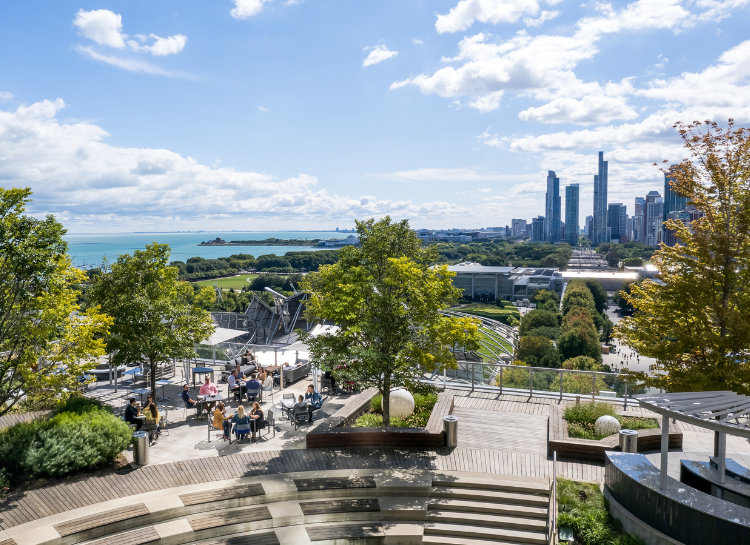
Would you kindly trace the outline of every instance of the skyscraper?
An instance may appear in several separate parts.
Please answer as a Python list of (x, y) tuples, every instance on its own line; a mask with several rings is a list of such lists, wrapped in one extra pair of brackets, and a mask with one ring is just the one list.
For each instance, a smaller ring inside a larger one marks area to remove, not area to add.
[(620, 242), (624, 242), (627, 237), (626, 230), (626, 224), (627, 220), (626, 207), (621, 203), (610, 203), (608, 206), (608, 226), (611, 230), (611, 239)]
[(632, 240), (641, 243), (645, 243), (644, 229), (645, 223), (644, 213), (645, 211), (645, 197), (635, 197), (635, 202), (633, 220)]
[(593, 241), (593, 215), (589, 215), (585, 217), (584, 230), (584, 235), (591, 241)]
[(512, 219), (511, 236), (521, 238), (527, 237), (527, 221), (523, 219)]
[(594, 175), (594, 196), (593, 219), (593, 236), (592, 241), (594, 245), (610, 241), (607, 237), (607, 198), (608, 176), (608, 162), (603, 160), (603, 152), (599, 151), (598, 175)]
[(663, 214), (663, 199), (657, 191), (650, 191), (645, 198), (644, 217), (644, 243), (651, 246), (657, 246), (660, 241), (661, 235), (661, 229)]
[(566, 185), (566, 203), (565, 226), (566, 224), (565, 239), (571, 246), (578, 246), (579, 218), (579, 183)]
[[(670, 218), (670, 214), (674, 212), (680, 212), (686, 210), (687, 206), (687, 198), (678, 195), (672, 188), (670, 182), (674, 179), (665, 174), (664, 189), (664, 203), (662, 217), (662, 221), (665, 222)], [(675, 246), (676, 240), (673, 232), (665, 227), (662, 223), (662, 234), (661, 238), (662, 242), (669, 246)]]
[(544, 216), (539, 216), (532, 220), (531, 231), (531, 242), (541, 242), (545, 241), (545, 228), (546, 222)]
[(545, 238), (548, 242), (555, 243), (560, 240), (561, 206), (561, 200), (559, 190), (559, 180), (554, 171), (548, 171), (547, 182), (546, 204), (545, 211), (546, 225)]

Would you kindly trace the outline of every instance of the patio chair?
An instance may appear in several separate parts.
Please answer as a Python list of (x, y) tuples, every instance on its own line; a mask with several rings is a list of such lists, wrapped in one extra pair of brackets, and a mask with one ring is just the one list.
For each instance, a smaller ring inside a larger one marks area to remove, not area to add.
[(303, 407), (295, 406), (293, 414), (293, 422), (296, 430), (303, 424), (307, 423), (309, 419), (309, 413), (307, 407)]
[(266, 380), (262, 388), (262, 392), (270, 392), (271, 394), (271, 405), (273, 405), (273, 399), (274, 393), (273, 382), (272, 377), (269, 376)]
[[(266, 431), (266, 436), (272, 429), (274, 438), (275, 436), (275, 420), (274, 411), (270, 408), (265, 416), (265, 425), (263, 429), (267, 430)], [(260, 429), (257, 436), (260, 437)]]
[(238, 442), (249, 435), (251, 431), (251, 428), (249, 423), (245, 424), (235, 424), (234, 431), (237, 438), (236, 441)]
[(159, 426), (155, 423), (149, 423), (149, 421), (145, 421), (147, 422), (142, 426), (141, 431), (147, 431), (149, 434), (149, 442), (153, 441), (160, 436), (160, 431)]
[(213, 432), (217, 432), (223, 437), (224, 433), (223, 428), (219, 429), (213, 427), (213, 419), (209, 417), (208, 422), (208, 441), (210, 444), (211, 440), (211, 433)]
[(293, 410), (290, 408), (286, 408), (283, 403), (284, 400), (292, 400), (293, 404), (296, 401), (294, 393), (282, 393), (282, 403), (281, 408), (283, 413), (290, 421), (290, 423), (293, 423)]
[(329, 395), (331, 394), (332, 391), (333, 395), (335, 395), (336, 394), (335, 389), (333, 386), (333, 381), (329, 378), (322, 377), (321, 380), (321, 388), (320, 386), (321, 392), (321, 394), (323, 390), (327, 390)]
[(195, 414), (197, 419), (197, 409), (198, 405), (197, 403), (192, 406), (193, 407), (189, 406), (187, 402), (184, 402), (184, 411), (183, 416), (186, 420), (187, 418), (187, 414), (186, 414), (188, 410), (195, 410), (196, 412)]
[(261, 392), (261, 388), (259, 387), (252, 388), (248, 387), (247, 390), (246, 394), (248, 402), (249, 401), (256, 401), (260, 398)]

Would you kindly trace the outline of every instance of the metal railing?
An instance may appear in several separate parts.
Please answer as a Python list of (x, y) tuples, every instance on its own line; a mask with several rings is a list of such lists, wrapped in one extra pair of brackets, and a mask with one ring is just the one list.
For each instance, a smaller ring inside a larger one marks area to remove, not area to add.
[(550, 501), (550, 509), (552, 512), (552, 519), (549, 537), (549, 541), (550, 545), (554, 545), (556, 541), (557, 528), (556, 527), (557, 504), (556, 499), (556, 451), (553, 451), (553, 468), (552, 491)]
[(440, 387), (460, 390), (481, 391), (544, 397), (556, 397), (560, 400), (587, 397), (593, 400), (611, 400), (623, 403), (626, 409), (631, 394), (640, 393), (641, 387), (625, 374), (595, 371), (585, 371), (514, 365), (510, 364), (463, 361), (458, 361), (456, 369), (443, 370), (442, 377), (436, 373), (424, 377), (421, 381)]

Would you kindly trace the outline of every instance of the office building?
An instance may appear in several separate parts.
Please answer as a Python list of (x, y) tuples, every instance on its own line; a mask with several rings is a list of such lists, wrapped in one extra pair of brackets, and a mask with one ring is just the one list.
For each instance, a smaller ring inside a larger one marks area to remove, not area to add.
[(579, 216), (579, 184), (571, 184), (566, 187), (566, 202), (565, 223), (566, 227), (565, 232), (565, 241), (572, 246), (578, 246)]
[[(677, 212), (687, 211), (687, 198), (680, 196), (672, 189), (671, 184), (672, 179), (665, 173), (664, 188), (664, 203), (662, 217), (662, 222), (665, 222), (669, 219), (679, 219), (677, 218), (670, 218), (670, 213)], [(669, 246), (674, 246), (677, 241), (673, 232), (665, 227), (662, 223), (662, 242)]]
[(519, 238), (523, 238), (527, 237), (527, 221), (524, 219), (512, 219), (511, 230), (511, 236)]
[(543, 289), (553, 291), (561, 296), (563, 289), (563, 279), (558, 269), (484, 266), (477, 263), (462, 263), (450, 266), (447, 269), (456, 273), (453, 279), (454, 287), (461, 289), (465, 297), (473, 298), (478, 297), (490, 299), (500, 299), (513, 301), (523, 299), (527, 299), (537, 291)]
[(595, 246), (603, 242), (609, 242), (609, 238), (607, 235), (607, 198), (608, 176), (608, 162), (603, 160), (603, 152), (599, 151), (598, 175), (594, 175), (594, 196), (593, 219), (593, 236), (592, 241)]
[(546, 204), (545, 211), (546, 224), (545, 229), (545, 238), (548, 242), (555, 243), (560, 240), (561, 206), (561, 200), (559, 190), (559, 180), (554, 171), (548, 171), (547, 182)]
[(644, 229), (645, 222), (644, 221), (645, 198), (641, 197), (635, 197), (635, 202), (633, 220), (633, 227), (631, 240), (645, 244)]
[(644, 228), (645, 244), (652, 246), (657, 246), (661, 239), (661, 230), (663, 219), (663, 200), (657, 191), (651, 191), (646, 197), (644, 220)]
[(621, 203), (611, 203), (608, 207), (608, 226), (611, 230), (611, 241), (619, 243), (623, 243), (627, 241), (627, 219), (626, 206)]
[(588, 215), (585, 220), (584, 227), (584, 234), (591, 242), (593, 239), (593, 215)]
[(531, 242), (542, 242), (546, 240), (545, 235), (545, 226), (546, 224), (544, 216), (539, 216), (532, 220), (531, 231)]

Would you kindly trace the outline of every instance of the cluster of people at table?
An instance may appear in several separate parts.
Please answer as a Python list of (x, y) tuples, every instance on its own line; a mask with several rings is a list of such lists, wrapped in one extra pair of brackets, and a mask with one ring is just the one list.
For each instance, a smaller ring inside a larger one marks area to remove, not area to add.
[[(252, 392), (257, 392), (260, 399), (261, 391), (270, 391), (273, 386), (273, 376), (268, 369), (261, 368), (258, 373), (252, 372), (249, 378), (245, 376), (239, 364), (230, 374), (227, 378), (230, 392), (234, 393), (236, 398), (242, 398), (247, 394), (248, 390)], [(249, 402), (253, 396), (248, 395)]]
[(130, 398), (124, 414), (124, 420), (128, 423), (135, 425), (137, 432), (145, 424), (152, 428), (149, 433), (150, 439), (155, 440), (160, 434), (160, 427), (161, 415), (156, 404), (153, 400), (152, 394), (148, 394), (145, 406), (141, 407), (136, 402), (136, 398)]

